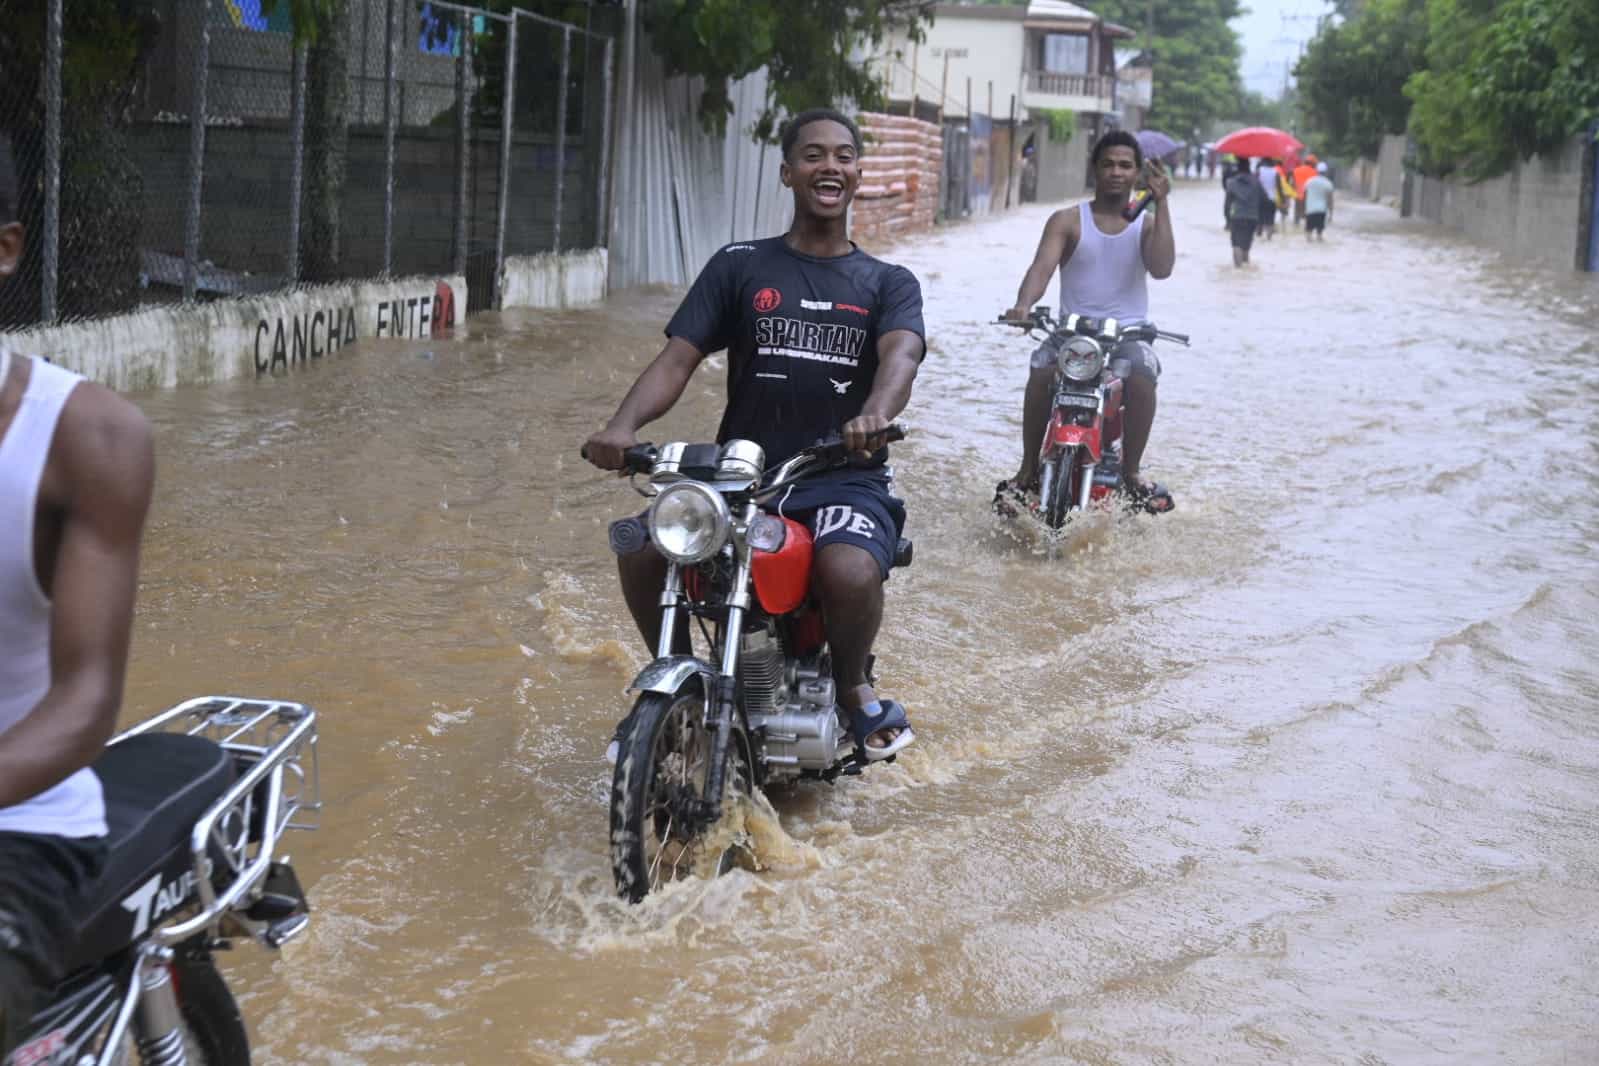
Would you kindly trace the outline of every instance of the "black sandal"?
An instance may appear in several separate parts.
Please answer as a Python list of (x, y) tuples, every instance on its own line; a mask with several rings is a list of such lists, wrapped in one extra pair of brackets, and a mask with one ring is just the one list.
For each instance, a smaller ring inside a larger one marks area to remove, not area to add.
[(1032, 510), (1032, 506), (1027, 497), (1026, 491), (1018, 486), (1013, 478), (998, 481), (992, 503), (993, 510), (1001, 517), (1009, 519), (1017, 517), (1021, 514)]
[(1175, 509), (1175, 503), (1171, 493), (1158, 483), (1142, 481), (1135, 479), (1124, 479), (1118, 491), (1125, 498), (1127, 509), (1154, 514), (1169, 513)]

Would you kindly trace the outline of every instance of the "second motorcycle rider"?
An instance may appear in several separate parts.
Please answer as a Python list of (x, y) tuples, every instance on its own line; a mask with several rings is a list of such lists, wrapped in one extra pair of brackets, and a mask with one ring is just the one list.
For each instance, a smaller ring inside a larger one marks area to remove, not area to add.
[[(835, 110), (817, 109), (794, 116), (783, 132), (781, 180), (794, 194), (794, 221), (786, 235), (725, 246), (710, 259), (666, 328), (668, 343), (636, 381), (608, 424), (585, 444), (589, 460), (603, 469), (621, 469), (624, 451), (637, 443), (637, 430), (670, 411), (704, 357), (728, 349), (728, 401), (716, 440), (745, 439), (760, 444), (770, 467), (841, 427), (847, 445), (870, 461), (798, 486), (774, 508), (810, 527), (817, 546), (814, 589), (822, 608), (841, 706), (865, 742), (869, 762), (896, 754), (915, 739), (903, 708), (893, 700), (879, 700), (867, 680), (869, 657), (882, 618), (883, 590), (906, 517), (882, 452), (885, 430), (906, 405), (926, 349), (920, 285), (910, 271), (869, 256), (848, 239), (846, 215), (861, 180), (862, 138), (853, 121)], [(643, 535), (629, 538), (640, 549), (618, 557), (624, 597), (647, 646), (654, 650), (659, 636), (659, 595), (667, 565)]]

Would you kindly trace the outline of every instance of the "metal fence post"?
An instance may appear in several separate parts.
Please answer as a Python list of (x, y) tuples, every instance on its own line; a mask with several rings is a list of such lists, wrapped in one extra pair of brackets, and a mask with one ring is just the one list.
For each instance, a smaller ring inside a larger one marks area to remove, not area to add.
[(192, 303), (196, 297), (201, 218), (206, 106), (209, 54), (209, 22), (210, 0), (198, 0), (197, 39), (191, 106), (190, 156), (188, 166), (188, 200), (185, 221), (183, 286), (183, 302)]
[(42, 319), (45, 324), (54, 324), (58, 317), (57, 302), (59, 264), (62, 97), (63, 0), (50, 0), (47, 27), (45, 96), (46, 108), (45, 143), (45, 198), (43, 226), (43, 276), (41, 280), (41, 303)]
[(397, 51), (400, 34), (395, 24), (399, 9), (398, 0), (388, 0), (386, 25), (384, 123), (385, 164), (384, 169), (384, 214), (382, 276), (389, 277), (392, 271), (395, 158), (397, 115)]
[(471, 163), (470, 125), (472, 82), (472, 15), (458, 11), (457, 16), (460, 27), (460, 54), (456, 66), (457, 115), (458, 125), (457, 149), (458, 155), (455, 211), (453, 273), (465, 274), (468, 254), (468, 198)]
[(502, 115), (499, 172), (499, 197), (496, 226), (494, 276), (494, 305), (498, 307), (503, 296), (503, 278), (508, 210), (516, 67), (518, 18), (514, 14), (509, 22), (502, 104)]
[(603, 51), (602, 66), (602, 92), (600, 150), (596, 184), (595, 243), (597, 247), (607, 246), (609, 237), (608, 216), (608, 199), (610, 164), (610, 146), (613, 99), (613, 72), (614, 40), (607, 38)]
[(553, 251), (559, 253), (561, 246), (562, 217), (564, 194), (564, 176), (567, 122), (571, 27), (567, 26), (562, 33), (562, 43), (557, 100), (557, 117), (555, 155), (555, 177), (553, 239)]
[(291, 96), (291, 153), (289, 243), (287, 262), (287, 276), (292, 285), (300, 280), (300, 243), (302, 202), (304, 179), (304, 141), (306, 113), (308, 42), (299, 41), (294, 44)]

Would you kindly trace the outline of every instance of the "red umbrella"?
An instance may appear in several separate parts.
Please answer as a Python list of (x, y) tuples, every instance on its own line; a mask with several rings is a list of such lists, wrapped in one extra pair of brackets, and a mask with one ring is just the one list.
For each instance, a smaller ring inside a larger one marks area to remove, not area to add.
[(1223, 153), (1230, 153), (1240, 157), (1267, 157), (1280, 158), (1304, 147), (1303, 143), (1285, 131), (1268, 127), (1249, 127), (1232, 132), (1216, 143), (1216, 151)]

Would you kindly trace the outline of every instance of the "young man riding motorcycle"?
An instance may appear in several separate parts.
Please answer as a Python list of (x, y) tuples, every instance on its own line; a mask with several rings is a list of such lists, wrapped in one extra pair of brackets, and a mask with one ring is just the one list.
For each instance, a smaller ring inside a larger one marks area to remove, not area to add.
[[(912, 273), (869, 256), (847, 238), (847, 211), (861, 180), (861, 135), (851, 119), (836, 111), (820, 108), (794, 116), (782, 132), (781, 182), (793, 192), (795, 221), (784, 236), (725, 246), (710, 259), (666, 328), (667, 344), (634, 384), (607, 426), (587, 439), (586, 456), (600, 469), (619, 470), (640, 429), (673, 407), (702, 359), (728, 349), (728, 402), (716, 439), (747, 439), (763, 447), (768, 468), (841, 428), (846, 444), (864, 460), (856, 467), (800, 484), (774, 504), (785, 515), (809, 525), (816, 539), (814, 591), (821, 605), (842, 709), (866, 738), (867, 760), (887, 758), (915, 740), (903, 708), (891, 700), (879, 700), (868, 681), (869, 656), (882, 618), (883, 591), (906, 515), (880, 451), (890, 422), (906, 407), (925, 349), (920, 286)], [(657, 647), (665, 560), (644, 537), (642, 549), (618, 557), (625, 601), (648, 647)]]
[[(115, 724), (122, 694), (136, 588), (139, 545), (153, 484), (152, 432), (140, 411), (114, 394), (50, 364), (0, 349), (0, 1060), (4, 1059), (45, 994), (62, 978), (77, 899), (104, 863), (106, 815), (101, 783), (89, 766), (102, 752)], [(14, 274), (22, 255), (26, 233), (17, 219), (17, 189), (9, 145), (0, 137), (0, 282)]]
[[(1152, 160), (1147, 184), (1153, 199), (1153, 221), (1145, 211), (1130, 223), (1122, 216), (1144, 161), (1135, 136), (1115, 129), (1101, 137), (1092, 150), (1095, 198), (1055, 212), (1046, 223), (1035, 258), (1020, 286), (1015, 306), (1004, 317), (1023, 324), (1047, 288), (1051, 276), (1058, 267), (1061, 280), (1060, 311), (1098, 318), (1114, 318), (1125, 325), (1148, 320), (1147, 275), (1161, 280), (1171, 276), (1175, 260), (1168, 177), (1159, 161)], [(1155, 414), (1159, 362), (1149, 345), (1130, 339), (1111, 352), (1110, 367), (1124, 382), (1124, 423), (1122, 457), (1122, 491), (1130, 502), (1156, 514), (1174, 507), (1170, 492), (1139, 477), (1140, 464)], [(1038, 491), (1038, 458), (1050, 415), (1058, 347), (1048, 339), (1033, 355), (1024, 400), (1022, 461), (1016, 475), (996, 487), (996, 508), (1027, 507), (1027, 494)]]

